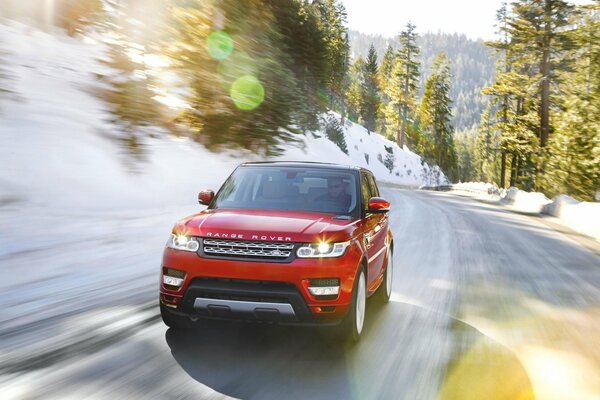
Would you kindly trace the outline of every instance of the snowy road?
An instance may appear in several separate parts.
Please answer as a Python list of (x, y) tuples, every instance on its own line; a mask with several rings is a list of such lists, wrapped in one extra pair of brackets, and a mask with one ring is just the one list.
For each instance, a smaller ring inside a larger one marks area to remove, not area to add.
[[(57, 277), (23, 280), (16, 286), (2, 283), (14, 302), (20, 288), (24, 296), (44, 293), (45, 299), (25, 301), (22, 310), (33, 310), (23, 327), (41, 327), (38, 347), (28, 353), (31, 368), (17, 350), (20, 335), (17, 312), (2, 310), (4, 328), (0, 329), (1, 354), (0, 398), (123, 398), (127, 397), (188, 398), (218, 398), (227, 397), (265, 399), (300, 398), (371, 399), (600, 399), (600, 257), (563, 234), (554, 231), (533, 218), (448, 194), (410, 191), (386, 188), (383, 193), (392, 203), (391, 221), (395, 239), (395, 269), (392, 301), (384, 307), (370, 301), (364, 336), (359, 346), (342, 348), (313, 330), (213, 322), (197, 332), (180, 334), (170, 331), (156, 319), (157, 307), (143, 309), (142, 304), (156, 296), (156, 251), (129, 253), (122, 247), (144, 230), (150, 243), (164, 242), (164, 225), (169, 215), (130, 221), (134, 226), (118, 240), (99, 242), (100, 255), (69, 246), (65, 250), (94, 265), (110, 262), (117, 271), (134, 264), (143, 284), (133, 285), (123, 298), (124, 306), (115, 310), (119, 297), (102, 296), (102, 289), (111, 288), (106, 273), (98, 275), (97, 287), (90, 283), (85, 295), (72, 288), (67, 275), (64, 292)], [(84, 340), (68, 348), (43, 346), (51, 328), (62, 334), (75, 330), (80, 323), (111, 324), (103, 339)], [(48, 250), (4, 256), (2, 263), (18, 262), (23, 268)], [(71, 297), (84, 302), (72, 304), (70, 321), (60, 312), (43, 311), (43, 300), (63, 308)], [(130, 310), (138, 310), (129, 323), (122, 318)], [(63, 277), (70, 268), (66, 264), (59, 269)], [(45, 325), (36, 325), (36, 319), (46, 319)], [(114, 282), (126, 286), (125, 281), (114, 277)], [(107, 232), (96, 232), (90, 240)]]

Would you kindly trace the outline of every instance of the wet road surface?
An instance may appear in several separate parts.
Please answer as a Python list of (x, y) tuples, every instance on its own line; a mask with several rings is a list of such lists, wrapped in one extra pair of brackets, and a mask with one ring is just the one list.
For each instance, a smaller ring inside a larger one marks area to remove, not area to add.
[[(51, 362), (5, 370), (0, 379), (0, 398), (216, 398), (271, 399), (294, 398), (331, 399), (600, 399), (600, 257), (563, 234), (554, 231), (534, 218), (448, 194), (384, 188), (383, 195), (392, 202), (391, 222), (395, 240), (393, 298), (387, 306), (369, 300), (364, 335), (357, 346), (337, 344), (325, 333), (314, 329), (217, 322), (206, 322), (190, 333), (168, 330), (156, 317), (157, 307), (143, 311), (151, 316), (113, 341), (82, 343)], [(154, 296), (155, 287), (140, 287), (144, 298)], [(150, 277), (157, 270), (153, 264), (148, 271)]]

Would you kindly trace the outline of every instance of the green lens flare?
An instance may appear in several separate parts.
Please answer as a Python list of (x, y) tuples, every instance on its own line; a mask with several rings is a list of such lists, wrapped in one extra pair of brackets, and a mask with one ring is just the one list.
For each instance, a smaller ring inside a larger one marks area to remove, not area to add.
[(235, 106), (242, 110), (252, 110), (259, 106), (264, 101), (264, 87), (256, 77), (249, 75), (244, 75), (235, 80), (231, 87), (230, 94)]
[(206, 40), (206, 45), (208, 53), (211, 57), (220, 61), (226, 59), (233, 51), (234, 44), (232, 39), (226, 32), (222, 31), (215, 31), (208, 36)]
[(224, 88), (229, 91), (234, 81), (238, 78), (245, 75), (256, 76), (258, 71), (255, 67), (256, 62), (246, 53), (238, 51), (234, 51), (227, 59), (220, 62), (217, 67), (217, 74), (219, 78), (219, 81)]

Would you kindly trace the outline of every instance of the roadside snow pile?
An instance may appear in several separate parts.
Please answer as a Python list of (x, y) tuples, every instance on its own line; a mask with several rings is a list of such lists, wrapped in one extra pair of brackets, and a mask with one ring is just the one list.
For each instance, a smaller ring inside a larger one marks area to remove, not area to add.
[[(103, 45), (89, 39), (71, 38), (61, 33), (49, 34), (16, 22), (0, 25), (0, 49), (3, 53), (3, 66), (13, 95), (0, 98), (0, 158), (4, 161), (0, 173), (0, 204), (21, 204), (59, 209), (108, 211), (193, 204), (198, 191), (207, 187), (217, 189), (238, 163), (261, 160), (255, 155), (243, 152), (212, 153), (194, 141), (171, 136), (157, 129), (142, 139), (143, 159), (133, 163), (122, 143), (117, 140), (108, 107), (94, 93), (101, 85), (94, 75), (111, 73), (99, 60), (106, 57)], [(362, 126), (350, 123), (343, 128), (348, 150), (347, 155), (321, 132), (304, 136), (304, 149), (289, 145), (282, 155), (272, 160), (308, 160), (363, 166), (371, 169), (379, 180), (405, 185), (437, 184), (445, 182), (446, 178), (438, 168), (431, 168), (417, 155), (396, 145), (375, 133), (368, 134)], [(323, 117), (339, 119), (339, 115), (331, 113)]]
[(594, 238), (600, 242), (600, 202), (580, 202), (566, 195), (559, 195), (550, 203), (544, 207), (544, 213), (558, 218), (573, 230)]
[(500, 192), (494, 184), (481, 182), (465, 182), (463, 183), (452, 184), (452, 191), (456, 191), (464, 193), (473, 197), (479, 198), (483, 200), (499, 200)]
[(508, 206), (515, 211), (526, 213), (542, 213), (545, 206), (552, 202), (544, 194), (537, 192), (528, 192), (512, 187), (511, 187), (501, 199), (502, 203)]

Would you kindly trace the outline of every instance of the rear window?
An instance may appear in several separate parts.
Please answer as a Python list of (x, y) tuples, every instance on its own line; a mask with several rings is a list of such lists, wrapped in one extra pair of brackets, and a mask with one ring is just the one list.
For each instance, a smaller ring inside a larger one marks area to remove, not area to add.
[(304, 168), (241, 167), (237, 169), (224, 184), (215, 200), (214, 208), (242, 208), (322, 212), (346, 215), (353, 214), (357, 208), (357, 189), (355, 175), (350, 172), (332, 169)]

